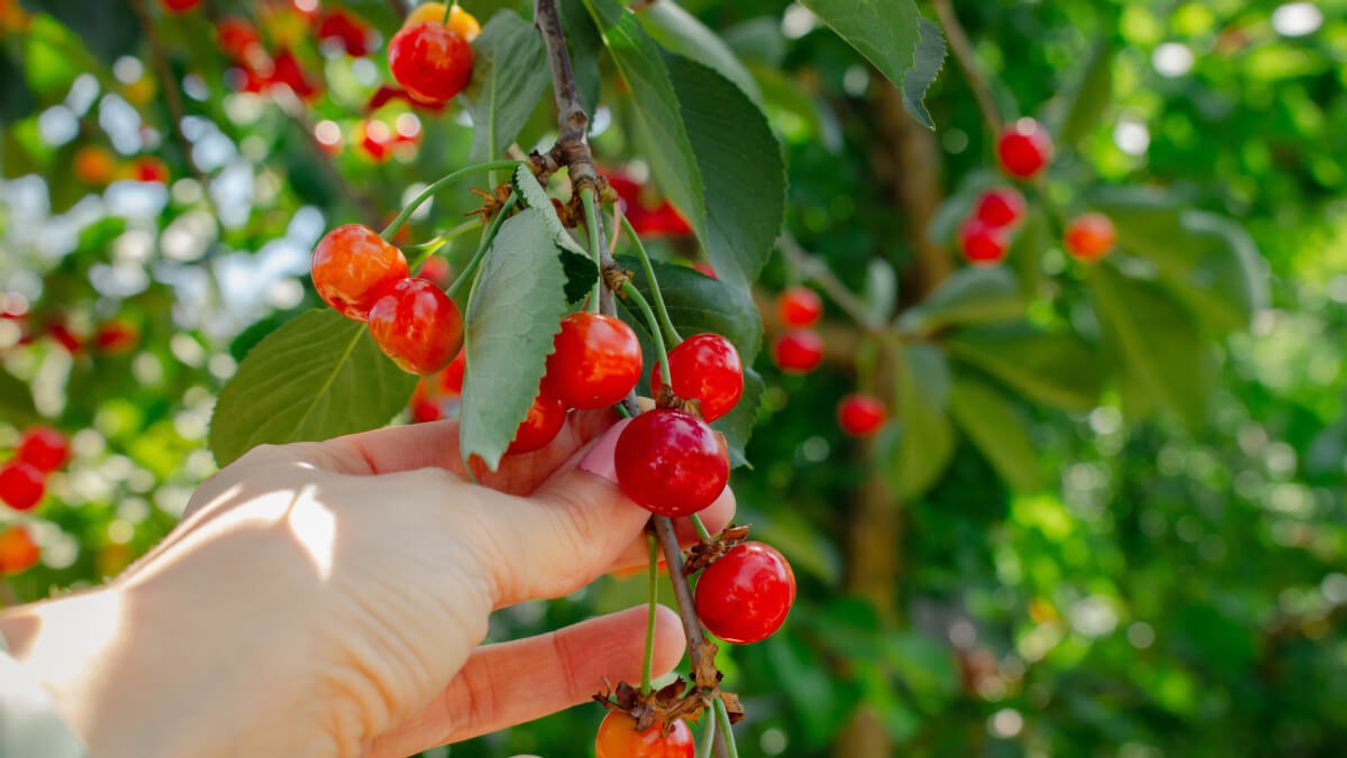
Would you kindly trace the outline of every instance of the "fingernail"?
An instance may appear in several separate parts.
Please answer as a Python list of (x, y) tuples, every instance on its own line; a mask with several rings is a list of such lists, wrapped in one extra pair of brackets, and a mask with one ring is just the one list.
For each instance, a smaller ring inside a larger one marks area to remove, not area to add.
[(592, 446), (579, 463), (579, 468), (617, 484), (617, 477), (614, 456), (617, 440), (631, 419), (625, 419), (618, 422), (608, 429)]

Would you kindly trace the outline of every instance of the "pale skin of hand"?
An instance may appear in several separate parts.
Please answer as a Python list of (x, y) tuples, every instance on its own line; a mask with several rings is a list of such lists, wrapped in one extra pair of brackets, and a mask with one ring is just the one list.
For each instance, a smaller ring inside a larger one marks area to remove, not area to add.
[[(598, 411), (574, 414), (556, 440), (541, 452), (511, 457), (479, 486), (463, 478), (454, 421), (381, 430), (324, 442), (259, 448), (224, 469), (195, 492), (183, 522), (144, 559), (100, 590), (9, 611), (0, 617), (0, 627), (17, 659), (47, 687), (70, 727), (100, 756), (400, 756), (525, 722), (584, 701), (608, 680), (639, 681), (646, 611), (638, 607), (524, 640), (482, 646), (490, 612), (522, 601), (568, 595), (607, 572), (639, 569), (647, 563), (642, 528), (650, 515), (625, 499), (611, 480), (612, 414)], [(676, 614), (662, 607), (656, 621), (655, 674), (670, 670), (683, 655), (683, 636)], [(735, 504), (729, 489), (702, 516), (714, 532), (731, 519)], [(686, 544), (696, 537), (684, 523), (679, 534)]]

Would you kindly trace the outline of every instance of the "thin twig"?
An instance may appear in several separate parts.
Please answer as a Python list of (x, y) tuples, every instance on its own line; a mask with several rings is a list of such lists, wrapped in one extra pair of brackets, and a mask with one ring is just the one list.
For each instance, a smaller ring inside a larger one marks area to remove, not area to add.
[(865, 303), (847, 288), (825, 264), (803, 249), (795, 239), (788, 234), (782, 234), (777, 241), (778, 247), (790, 263), (808, 278), (817, 283), (825, 292), (857, 325), (870, 332), (882, 331), (884, 326), (870, 314)]
[(943, 28), (951, 50), (964, 73), (966, 80), (983, 115), (993, 134), (999, 134), (1003, 128), (1003, 120), (991, 92), (987, 78), (977, 63), (969, 40), (957, 17), (950, 0), (932, 0), (932, 4)]

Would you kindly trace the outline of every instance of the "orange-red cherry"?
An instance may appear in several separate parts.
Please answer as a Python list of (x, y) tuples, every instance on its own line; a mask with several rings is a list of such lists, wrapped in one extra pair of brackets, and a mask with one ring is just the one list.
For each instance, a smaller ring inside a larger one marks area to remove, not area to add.
[(856, 393), (844, 397), (838, 407), (837, 414), (839, 425), (846, 434), (856, 437), (865, 437), (873, 435), (883, 426), (887, 416), (884, 404), (875, 396), (862, 393)]
[(794, 329), (782, 333), (773, 344), (773, 358), (780, 369), (788, 373), (804, 374), (814, 370), (822, 360), (824, 349), (823, 341), (817, 332), (807, 329)]
[(633, 418), (620, 434), (613, 454), (619, 488), (630, 500), (654, 513), (670, 517), (688, 516), (710, 506), (725, 488), (730, 473), (727, 453), (719, 437), (704, 421), (679, 410), (658, 408)]
[(381, 238), (374, 230), (362, 225), (352, 224), (336, 228), (323, 237), (315, 248), (311, 264), (312, 279), (318, 294), (337, 311), (354, 320), (365, 321), (375, 303), (395, 286), (409, 276), (409, 267), (401, 251)]
[(823, 304), (819, 295), (809, 288), (796, 286), (783, 291), (778, 297), (776, 303), (778, 317), (783, 324), (790, 327), (806, 328), (816, 325), (823, 314)]
[(636, 729), (636, 721), (627, 714), (611, 710), (602, 722), (597, 733), (595, 748), (595, 758), (692, 758), (695, 754), (695, 740), (690, 728), (684, 721), (679, 720), (670, 724), (668, 734), (664, 733), (663, 727), (658, 723), (639, 733)]
[(0, 532), (0, 575), (8, 575), (22, 572), (35, 565), (40, 557), (40, 549), (32, 539), (27, 529), (19, 525), (14, 525)]
[(370, 313), (369, 324), (371, 333), (378, 345), (398, 366), (411, 373), (432, 374), (447, 367), (463, 344), (463, 322), (458, 308), (444, 292), (432, 283), (423, 279), (406, 279), (398, 284), (375, 304)]
[(426, 22), (408, 26), (400, 30), (389, 43), (388, 62), (393, 76), (410, 95), (425, 103), (442, 103), (451, 99), (462, 91), (470, 79), (473, 61), (471, 44), (461, 34), (439, 23)]
[(554, 353), (548, 358), (543, 390), (570, 408), (593, 409), (613, 405), (626, 397), (639, 380), (643, 365), (642, 353), (637, 335), (631, 327), (617, 318), (586, 312), (577, 312), (566, 316), (561, 323), (561, 329), (554, 339)]
[(1092, 212), (1080, 216), (1072, 220), (1065, 231), (1064, 240), (1067, 251), (1075, 258), (1087, 262), (1097, 261), (1107, 255), (1116, 243), (1116, 229), (1110, 218), (1102, 213)]
[(796, 597), (796, 581), (790, 565), (778, 551), (760, 542), (747, 542), (736, 546), (706, 569), (699, 578), (695, 594), (695, 604), (698, 616), (711, 633), (732, 644), (747, 644), (762, 640), (774, 633), (784, 622)]
[[(683, 399), (700, 401), (700, 412), (704, 420), (710, 422), (725, 415), (736, 405), (742, 395), (744, 383), (742, 362), (735, 346), (727, 339), (717, 334), (703, 333), (688, 338), (667, 353), (674, 394)], [(661, 367), (658, 362), (651, 373), (651, 386), (657, 398), (663, 386)]]
[(507, 454), (521, 454), (535, 451), (547, 446), (557, 435), (565, 423), (567, 411), (561, 402), (541, 392), (534, 400), (525, 418), (518, 427), (514, 438), (507, 450)]

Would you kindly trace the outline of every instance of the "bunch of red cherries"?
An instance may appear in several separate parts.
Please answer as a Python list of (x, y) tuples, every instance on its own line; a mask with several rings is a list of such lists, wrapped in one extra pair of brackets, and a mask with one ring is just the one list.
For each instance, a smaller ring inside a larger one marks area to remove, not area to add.
[[(38, 505), (45, 495), (47, 477), (64, 466), (69, 458), (69, 445), (64, 435), (48, 427), (32, 427), (22, 435), (11, 458), (0, 467), (0, 500), (15, 511), (30, 511)], [(26, 570), (36, 564), (41, 553), (26, 527), (20, 524), (13, 524), (0, 531), (0, 575), (16, 573)]]
[[(966, 259), (974, 265), (995, 265), (1004, 260), (1008, 252), (1011, 235), (1024, 218), (1026, 204), (1024, 196), (1014, 187), (1002, 186), (987, 190), (980, 195), (972, 213), (965, 219), (958, 232), (959, 245)], [(1031, 182), (1052, 162), (1053, 148), (1048, 132), (1034, 119), (1023, 118), (1010, 125), (1000, 136), (997, 143), (997, 153), (1002, 171), (1014, 179)], [(1076, 217), (1067, 224), (1063, 240), (1066, 250), (1072, 257), (1085, 262), (1095, 261), (1105, 256), (1115, 245), (1116, 232), (1112, 221), (1103, 213), (1091, 212)]]

